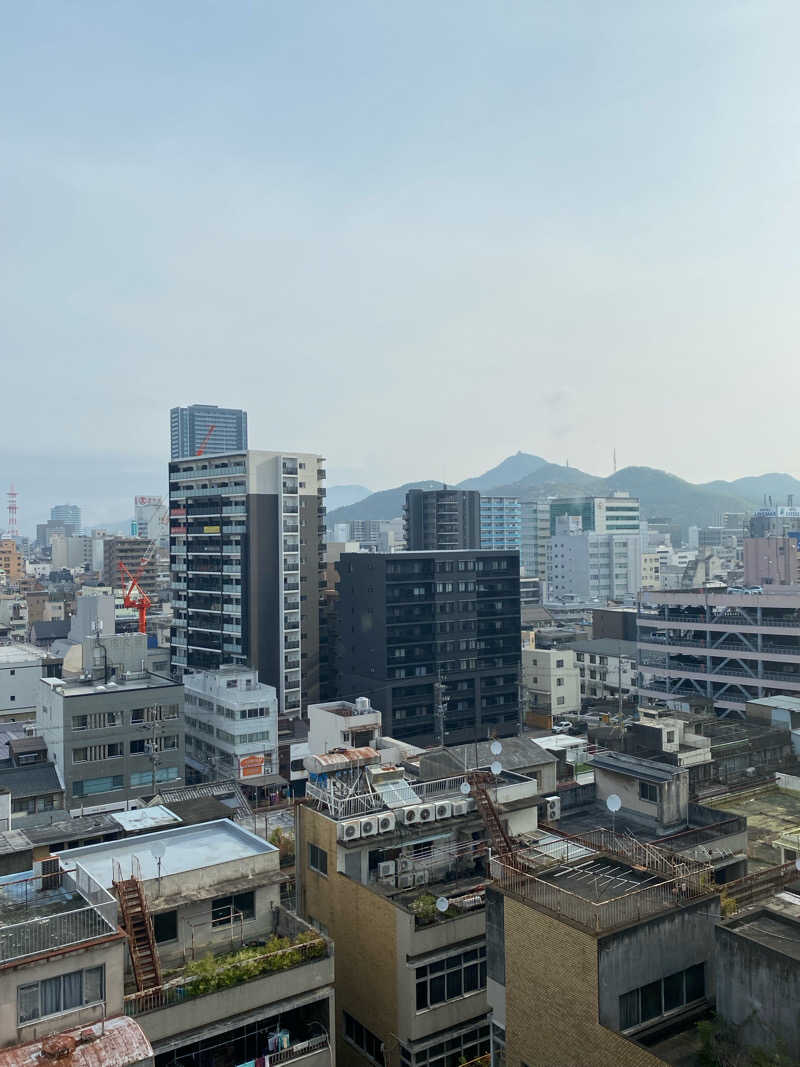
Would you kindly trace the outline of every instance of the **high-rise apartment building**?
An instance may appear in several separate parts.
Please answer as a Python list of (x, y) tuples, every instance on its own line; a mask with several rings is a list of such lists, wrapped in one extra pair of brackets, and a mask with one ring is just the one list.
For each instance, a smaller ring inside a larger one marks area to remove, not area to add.
[(481, 549), (519, 551), (521, 547), (521, 505), (519, 499), (510, 497), (480, 496), (480, 523)]
[(479, 549), (481, 545), (480, 496), (479, 491), (451, 489), (445, 487), (439, 490), (412, 489), (407, 492), (404, 510), (404, 529), (407, 551), (415, 551)]
[[(147, 554), (149, 542), (142, 537), (108, 537), (103, 540), (103, 583), (113, 589), (122, 588), (124, 579), (119, 564), (123, 564), (131, 575), (135, 575)], [(150, 597), (155, 597), (157, 590), (158, 568), (155, 556), (151, 556), (145, 564), (138, 583), (143, 591)]]
[(51, 507), (51, 521), (57, 523), (62, 523), (68, 536), (79, 535), (81, 527), (81, 515), (80, 508), (75, 505), (64, 504)]
[(545, 499), (520, 502), (520, 562), (522, 571), (526, 577), (546, 578), (546, 548), (550, 535), (550, 499)]
[(344, 553), (340, 558), (337, 609), (339, 695), (346, 700), (363, 694), (383, 709), (385, 733), (415, 743), (432, 743), (442, 735), (435, 710), (437, 682), (442, 682), (447, 703), (444, 718), (446, 742), (454, 743), (487, 737), (487, 731), (504, 735), (515, 733), (519, 724), (520, 624), (519, 553), (476, 550), (452, 552), (409, 552), (393, 554)]
[(191, 405), (171, 409), (170, 416), (171, 446), (171, 459), (195, 456), (201, 447), (204, 455), (217, 454), (246, 450), (248, 445), (247, 436), (247, 413), (239, 409), (221, 408), (215, 405)]
[(302, 707), (319, 697), (319, 620), (324, 567), (324, 459), (316, 454), (257, 451), (239, 451), (220, 456), (193, 457), (169, 463), (170, 551), (174, 616), (170, 659), (175, 673), (218, 670), (225, 663), (247, 665), (258, 671), (259, 679), (277, 690), (280, 712), (299, 714)]
[(584, 532), (608, 533), (631, 533), (640, 534), (640, 501), (624, 491), (618, 491), (607, 497), (598, 497), (585, 495), (567, 498), (555, 498), (550, 501), (550, 533), (555, 534), (559, 516), (579, 517)]

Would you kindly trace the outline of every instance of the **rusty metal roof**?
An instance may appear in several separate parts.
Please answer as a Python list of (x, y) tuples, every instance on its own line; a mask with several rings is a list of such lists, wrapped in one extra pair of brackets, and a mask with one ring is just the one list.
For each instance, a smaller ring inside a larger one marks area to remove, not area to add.
[[(48, 1043), (48, 1038), (28, 1044), (0, 1050), (0, 1067), (48, 1067), (52, 1064), (61, 1067), (132, 1067), (153, 1058), (152, 1046), (138, 1023), (133, 1019), (123, 1016), (119, 1016), (106, 1020), (105, 1025), (97, 1023), (93, 1026), (67, 1031), (59, 1037), (71, 1038), (77, 1043), (71, 1055), (54, 1059), (43, 1053), (43, 1044)], [(95, 1036), (87, 1041), (90, 1032)]]
[(350, 767), (362, 766), (372, 763), (380, 763), (381, 755), (375, 748), (368, 747), (351, 748), (345, 747), (334, 749), (322, 754), (314, 754), (305, 758), (304, 763), (307, 769), (315, 773), (324, 773), (328, 771), (344, 770)]

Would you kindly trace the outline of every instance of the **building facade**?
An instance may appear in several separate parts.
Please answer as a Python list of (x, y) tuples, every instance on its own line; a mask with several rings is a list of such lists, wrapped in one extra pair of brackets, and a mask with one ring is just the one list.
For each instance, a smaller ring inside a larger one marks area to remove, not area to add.
[(395, 554), (343, 554), (339, 560), (337, 613), (339, 696), (348, 699), (367, 695), (382, 710), (386, 734), (426, 744), (441, 737), (441, 723), (436, 719), (437, 684), (441, 681), (447, 703), (444, 719), (447, 743), (486, 737), (487, 731), (508, 734), (516, 732), (519, 722), (520, 632), (519, 555), (515, 552), (460, 551), (456, 552), (410, 552)]
[(170, 560), (174, 613), (171, 648), (172, 667), (177, 676), (194, 671), (215, 671), (228, 662), (257, 669), (261, 681), (276, 688), (281, 714), (295, 714), (319, 696), (320, 606), (325, 573), (324, 550), (324, 459), (316, 454), (251, 451), (173, 461), (170, 465)]
[(53, 523), (62, 523), (68, 536), (75, 536), (81, 533), (81, 515), (80, 506), (65, 504), (52, 507), (50, 518)]
[(24, 560), (14, 540), (6, 539), (0, 539), (0, 569), (7, 583), (15, 585), (24, 577)]
[[(113, 589), (121, 589), (126, 581), (120, 569), (121, 562), (132, 576), (136, 575), (148, 551), (149, 543), (146, 539), (139, 537), (115, 537), (106, 537), (103, 542), (103, 570), (102, 575), (104, 584)], [(138, 583), (143, 591), (150, 597), (156, 596), (158, 584), (158, 564), (155, 556), (151, 555), (143, 569)]]
[(547, 574), (546, 561), (546, 548), (550, 535), (550, 499), (545, 499), (520, 502), (520, 541), (521, 569), (525, 576), (545, 579)]
[(547, 596), (552, 599), (566, 598), (604, 602), (634, 597), (639, 590), (641, 578), (641, 562), (640, 539), (639, 534), (570, 532), (553, 534), (547, 544)]
[(800, 585), (800, 556), (798, 534), (793, 536), (745, 538), (743, 544), (744, 581), (746, 586), (785, 585)]
[(522, 646), (522, 676), (523, 698), (526, 713), (542, 711), (549, 712), (554, 720), (568, 714), (578, 714), (581, 709), (581, 690), (580, 677), (574, 651), (560, 648), (544, 649), (537, 648), (532, 642)]
[(445, 488), (435, 490), (412, 489), (407, 492), (404, 510), (404, 531), (407, 551), (479, 549), (481, 545), (480, 495), (478, 491)]
[(572, 642), (568, 645), (574, 652), (580, 679), (581, 695), (586, 700), (618, 700), (621, 692), (623, 701), (630, 701), (635, 696), (637, 679), (637, 646), (635, 642), (608, 638), (598, 638)]
[(247, 428), (247, 413), (239, 409), (221, 408), (215, 405), (192, 405), (185, 407), (177, 407), (170, 410), (171, 460), (195, 456), (201, 448), (206, 455), (243, 451), (248, 449)]
[(169, 531), (168, 509), (162, 497), (154, 496), (139, 495), (134, 498), (134, 528), (132, 532), (137, 536), (156, 542), (159, 547), (168, 547)]
[(259, 682), (257, 671), (233, 666), (226, 666), (215, 672), (198, 672), (184, 675), (187, 768), (202, 781), (224, 778), (255, 779), (278, 771), (278, 705), (275, 687)]
[(482, 549), (512, 551), (521, 549), (521, 504), (517, 498), (488, 496), (481, 495), (480, 500), (480, 532)]
[(562, 516), (580, 517), (583, 532), (635, 534), (640, 534), (640, 504), (638, 498), (633, 498), (625, 491), (618, 491), (608, 497), (580, 496), (565, 498), (554, 498), (550, 500), (550, 534), (556, 534), (558, 518)]

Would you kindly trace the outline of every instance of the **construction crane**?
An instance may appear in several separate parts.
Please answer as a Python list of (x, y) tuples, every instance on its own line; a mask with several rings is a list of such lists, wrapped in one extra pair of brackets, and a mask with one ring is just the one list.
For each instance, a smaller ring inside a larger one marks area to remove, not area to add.
[(204, 437), (198, 449), (197, 448), (196, 456), (202, 456), (204, 453), (207, 444), (211, 436), (215, 429), (215, 425), (213, 423), (209, 428)]
[(147, 612), (152, 603), (151, 599), (138, 582), (156, 549), (156, 541), (152, 540), (141, 560), (135, 575), (131, 574), (124, 562), (120, 561), (118, 565), (122, 577), (123, 603), (126, 608), (134, 608), (138, 611), (139, 619), (139, 633), (147, 634)]

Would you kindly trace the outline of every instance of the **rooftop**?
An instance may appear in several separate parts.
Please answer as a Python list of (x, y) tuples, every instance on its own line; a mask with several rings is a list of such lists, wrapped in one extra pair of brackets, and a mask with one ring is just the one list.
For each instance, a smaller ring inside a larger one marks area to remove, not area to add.
[(506, 770), (518, 770), (534, 766), (553, 764), (556, 759), (532, 739), (525, 737), (509, 737), (502, 740), (500, 753), (496, 756), (491, 749), (492, 742), (484, 741), (476, 744), (450, 746), (425, 752), (419, 756), (420, 776), (424, 781), (461, 773), (467, 768), (471, 769), (488, 767), (497, 759)]
[(21, 799), (45, 794), (62, 792), (64, 788), (54, 764), (50, 763), (34, 763), (26, 766), (0, 768), (0, 787), (4, 787), (11, 791), (13, 799)]
[(18, 644), (0, 646), (0, 669), (29, 665), (34, 666), (40, 666), (44, 655), (42, 650), (33, 646)]
[(736, 794), (729, 794), (720, 798), (712, 798), (704, 802), (715, 809), (740, 815), (746, 816), (749, 836), (755, 839), (766, 839), (790, 832), (800, 833), (800, 792), (791, 791), (772, 786)]
[(122, 827), (128, 833), (153, 829), (155, 827), (179, 824), (182, 820), (178, 815), (161, 805), (153, 805), (145, 807), (110, 813), (110, 817)]
[(595, 903), (610, 901), (623, 894), (663, 882), (662, 876), (643, 871), (613, 859), (604, 857), (590, 859), (570, 865), (561, 866), (541, 876), (543, 881)]
[(64, 697), (70, 697), (128, 692), (145, 689), (168, 688), (183, 689), (182, 685), (162, 676), (146, 673), (145, 677), (126, 678), (118, 676), (113, 680), (106, 683), (89, 680), (66, 681), (61, 678), (43, 678), (42, 682)]
[(620, 640), (609, 638), (593, 638), (591, 639), (581, 639), (569, 642), (567, 647), (573, 651), (615, 657), (621, 656), (636, 659), (637, 643), (633, 641)]
[(189, 826), (183, 826), (130, 838), (68, 850), (60, 854), (63, 862), (70, 865), (76, 861), (101, 885), (107, 888), (113, 884), (113, 863), (118, 863), (126, 877), (135, 856), (141, 868), (141, 878), (145, 881), (160, 877), (166, 877), (276, 851), (275, 847), (227, 819), (217, 821)]
[(759, 943), (795, 960), (800, 962), (800, 898), (791, 893), (779, 893), (777, 899), (794, 898), (794, 916), (767, 908), (746, 915), (742, 918), (726, 924), (727, 928), (739, 935)]
[(750, 703), (800, 712), (800, 697), (796, 697), (785, 695), (777, 695), (779, 696), (755, 698), (747, 702)]
[[(42, 1050), (46, 1039), (0, 1051), (0, 1067), (47, 1067), (48, 1063), (62, 1063), (74, 1067), (127, 1067), (152, 1059), (153, 1051), (149, 1041), (137, 1022), (124, 1016), (118, 1016), (91, 1027), (85, 1027), (65, 1032), (62, 1036), (72, 1039), (67, 1043), (71, 1048), (73, 1040), (76, 1046), (69, 1057), (62, 1059), (49, 1059)], [(91, 1032), (92, 1038), (86, 1042), (87, 1031)]]
[(657, 762), (618, 752), (609, 751), (590, 757), (588, 761), (591, 766), (606, 771), (627, 776), (654, 783), (671, 782), (674, 778), (687, 773), (684, 769), (675, 765)]

